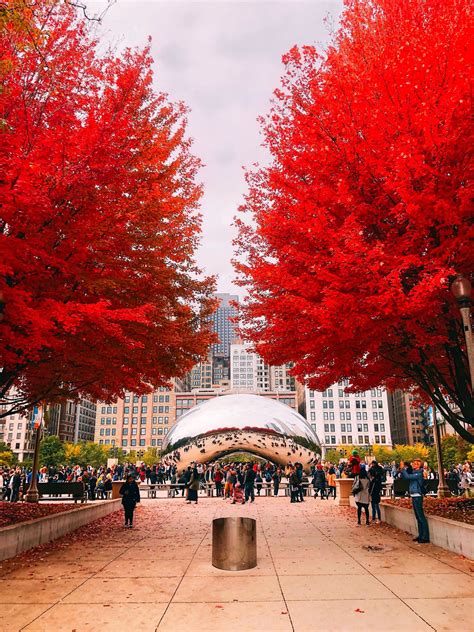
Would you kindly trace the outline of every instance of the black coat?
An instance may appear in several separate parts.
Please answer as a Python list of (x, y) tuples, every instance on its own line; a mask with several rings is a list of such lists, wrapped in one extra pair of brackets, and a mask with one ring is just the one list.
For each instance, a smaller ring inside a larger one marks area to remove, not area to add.
[(121, 487), (119, 492), (122, 497), (122, 505), (133, 506), (140, 502), (140, 495), (138, 486), (136, 482), (134, 480), (130, 483), (125, 482)]

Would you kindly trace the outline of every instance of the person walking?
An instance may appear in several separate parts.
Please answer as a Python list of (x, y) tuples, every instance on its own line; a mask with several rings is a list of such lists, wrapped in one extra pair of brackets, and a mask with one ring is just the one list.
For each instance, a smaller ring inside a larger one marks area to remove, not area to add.
[(119, 492), (122, 497), (122, 504), (124, 508), (125, 520), (125, 527), (133, 528), (133, 517), (136, 504), (140, 502), (140, 497), (139, 488), (132, 474), (128, 474), (126, 481), (121, 487)]
[(335, 500), (336, 498), (336, 471), (333, 465), (332, 464), (329, 468), (327, 475), (327, 484), (328, 488), (327, 497), (328, 499), (331, 495)]
[(326, 478), (325, 473), (323, 467), (320, 463), (316, 466), (316, 470), (314, 471), (313, 478), (314, 497), (316, 500), (319, 491), (321, 495), (321, 499), (326, 499), (326, 495), (325, 491), (326, 487)]
[(218, 497), (222, 496), (222, 489), (223, 475), (221, 469), (217, 466), (216, 465), (216, 470), (214, 474), (214, 480), (216, 491), (216, 497)]
[(247, 464), (245, 471), (244, 480), (245, 502), (249, 500), (253, 503), (255, 499), (254, 486), (256, 475), (255, 471), (250, 464)]
[(198, 492), (200, 485), (201, 480), (200, 475), (195, 464), (191, 476), (188, 486), (187, 500), (187, 504), (191, 504), (193, 501), (196, 505), (198, 502)]
[(357, 507), (357, 513), (358, 525), (361, 525), (361, 520), (362, 510), (364, 510), (366, 519), (366, 525), (370, 525), (369, 518), (369, 504), (370, 500), (369, 489), (369, 479), (365, 467), (360, 469), (358, 477), (354, 483), (354, 488), (358, 484), (358, 491), (354, 495), (355, 500)]
[(271, 479), (273, 482), (273, 488), (274, 496), (277, 497), (279, 493), (279, 488), (282, 475), (281, 469), (277, 468), (271, 477)]
[(300, 502), (299, 489), (299, 478), (296, 471), (292, 465), (289, 476), (290, 494), (290, 502), (292, 503), (296, 502)]
[(412, 501), (412, 505), (418, 527), (418, 537), (412, 539), (419, 543), (429, 543), (430, 539), (428, 523), (423, 508), (423, 472), (421, 459), (415, 457), (411, 468), (408, 464), (406, 467), (403, 461), (400, 464), (400, 473), (402, 478), (409, 481), (409, 493)]
[(22, 480), (21, 471), (19, 467), (17, 467), (14, 473), (10, 482), (11, 488), (11, 495), (10, 502), (17, 502), (19, 499), (20, 489)]
[(369, 486), (369, 492), (371, 501), (372, 515), (372, 520), (376, 523), (381, 521), (381, 516), (380, 505), (382, 489), (382, 481), (383, 469), (374, 459), (369, 470), (370, 481)]

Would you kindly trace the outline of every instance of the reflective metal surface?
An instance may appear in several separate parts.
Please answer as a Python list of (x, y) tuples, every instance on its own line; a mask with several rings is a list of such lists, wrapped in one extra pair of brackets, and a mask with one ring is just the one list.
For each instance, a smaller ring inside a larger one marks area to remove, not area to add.
[(241, 451), (250, 452), (280, 465), (301, 462), (305, 468), (315, 461), (316, 453), (320, 453), (318, 437), (304, 418), (288, 406), (270, 398), (249, 394), (235, 394), (217, 397), (206, 401), (193, 408), (181, 417), (166, 437), (162, 451), (178, 462), (180, 469), (195, 461), (203, 463), (216, 460), (226, 455)]
[(220, 569), (234, 571), (244, 570), (254, 568), (257, 564), (256, 529), (256, 520), (252, 518), (240, 517), (226, 517), (213, 520), (212, 555), (212, 565)]

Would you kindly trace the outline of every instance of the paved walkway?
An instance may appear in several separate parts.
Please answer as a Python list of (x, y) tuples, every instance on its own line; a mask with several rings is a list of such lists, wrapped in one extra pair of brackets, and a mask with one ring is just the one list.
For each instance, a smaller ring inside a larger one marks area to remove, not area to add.
[[(260, 498), (253, 505), (231, 506), (219, 499), (200, 499), (198, 506), (184, 504), (181, 499), (141, 502), (134, 531), (121, 528), (122, 516), (117, 513), (52, 544), (0, 565), (0, 632), (23, 630), (67, 632), (88, 630), (193, 632), (197, 630), (266, 631), (364, 630), (391, 631), (453, 630), (458, 632), (472, 630), (474, 607), (474, 563), (430, 545), (413, 544), (410, 537), (385, 526), (356, 527), (353, 510), (336, 507), (332, 501), (307, 499), (305, 503), (290, 505), (286, 498)], [(211, 519), (225, 515), (246, 515), (258, 518), (258, 567), (238, 573), (217, 570), (211, 566)]]

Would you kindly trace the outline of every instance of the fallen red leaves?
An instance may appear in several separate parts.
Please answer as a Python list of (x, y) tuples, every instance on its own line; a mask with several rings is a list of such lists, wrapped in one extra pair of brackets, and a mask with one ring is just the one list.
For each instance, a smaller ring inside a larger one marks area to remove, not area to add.
[(50, 504), (18, 503), (0, 502), (0, 527), (2, 527), (27, 521), (53, 514), (75, 509), (76, 505), (70, 503), (66, 504), (59, 503), (55, 504)]
[[(424, 507), (425, 513), (463, 522), (469, 524), (474, 524), (474, 498), (457, 497), (443, 498), (437, 498), (425, 497), (424, 502)], [(407, 508), (411, 508), (411, 500), (408, 498), (394, 499), (384, 500), (384, 502), (397, 506)]]

